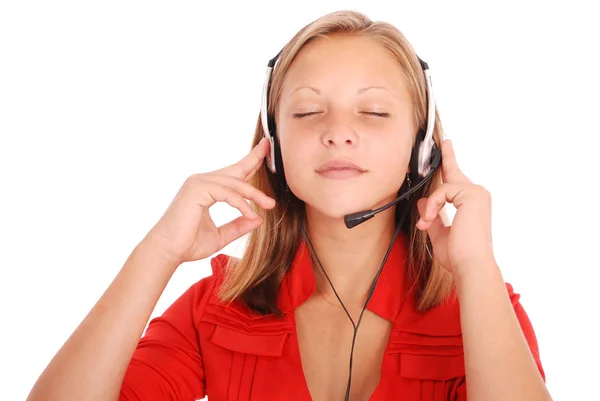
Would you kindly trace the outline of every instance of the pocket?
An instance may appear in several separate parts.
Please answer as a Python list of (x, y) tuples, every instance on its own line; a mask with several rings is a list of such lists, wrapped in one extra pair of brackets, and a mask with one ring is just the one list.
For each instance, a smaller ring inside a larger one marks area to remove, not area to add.
[(214, 344), (231, 351), (231, 363), (227, 390), (225, 399), (228, 401), (248, 401), (252, 399), (252, 391), (255, 378), (256, 364), (260, 356), (276, 357), (282, 355), (284, 343), (288, 335), (287, 333), (268, 335), (256, 335), (245, 333), (223, 326), (216, 326), (210, 341)]
[(254, 334), (245, 333), (226, 327), (217, 325), (211, 338), (211, 342), (222, 347), (233, 351), (247, 354), (273, 356), (281, 356), (283, 351), (284, 344), (287, 337), (287, 333), (267, 335), (263, 334), (258, 335)]
[(456, 395), (457, 388), (464, 380), (465, 373), (464, 368), (464, 354), (452, 355), (424, 355), (420, 354), (400, 353), (400, 373), (403, 383), (403, 399), (409, 401), (441, 401), (454, 400)]

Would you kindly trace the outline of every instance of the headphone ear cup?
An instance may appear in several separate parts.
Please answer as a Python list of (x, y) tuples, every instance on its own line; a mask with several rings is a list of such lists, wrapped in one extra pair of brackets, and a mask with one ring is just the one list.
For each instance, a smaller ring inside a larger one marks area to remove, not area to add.
[(415, 182), (419, 180), (419, 152), (425, 138), (425, 131), (421, 129), (417, 134), (414, 147), (413, 147), (409, 164), (410, 168), (410, 176), (411, 180)]
[(279, 178), (282, 183), (285, 187), (285, 178), (282, 159), (281, 151), (278, 139), (276, 135), (273, 136), (274, 150), (274, 159), (275, 173)]
[(271, 169), (271, 172), (275, 174), (280, 182), (283, 188), (287, 188), (287, 183), (286, 183), (283, 165), (281, 150), (276, 130), (276, 126), (273, 116), (269, 116), (269, 123), (270, 131), (272, 139), (271, 146), (272, 144), (272, 150), (273, 160), (270, 161), (270, 165), (275, 169)]
[(271, 173), (276, 174), (277, 170), (276, 157), (277, 152), (276, 145), (277, 142), (275, 124), (274, 118), (269, 114), (267, 114), (267, 122), (268, 136), (265, 132), (265, 137), (269, 138), (270, 144), (270, 151), (266, 158), (266, 163), (268, 168)]

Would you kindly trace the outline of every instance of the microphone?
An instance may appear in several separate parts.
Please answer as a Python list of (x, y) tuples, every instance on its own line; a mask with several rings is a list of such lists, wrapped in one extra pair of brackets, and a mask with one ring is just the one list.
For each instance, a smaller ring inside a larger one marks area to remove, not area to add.
[(401, 201), (405, 199), (425, 184), (427, 180), (423, 178), (416, 186), (411, 188), (403, 194), (399, 196), (391, 202), (375, 210), (370, 209), (365, 211), (357, 212), (344, 216), (344, 220), (345, 224), (348, 229), (352, 228), (370, 219), (379, 213), (395, 205)]
[(422, 187), (431, 177), (437, 169), (441, 160), (441, 151), (435, 147), (432, 153), (431, 167), (429, 173), (408, 190), (389, 203), (375, 210), (372, 209), (364, 211), (352, 213), (344, 216), (344, 220), (345, 224), (348, 229), (355, 227), (372, 218), (377, 214), (395, 205), (401, 201), (407, 198)]

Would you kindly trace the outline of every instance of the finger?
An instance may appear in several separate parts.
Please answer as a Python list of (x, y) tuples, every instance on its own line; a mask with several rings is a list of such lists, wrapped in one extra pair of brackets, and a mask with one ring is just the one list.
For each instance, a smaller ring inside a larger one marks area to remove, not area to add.
[(438, 248), (439, 244), (443, 243), (450, 231), (450, 227), (446, 226), (440, 214), (432, 221), (430, 222), (425, 222), (421, 220), (417, 223), (417, 228), (423, 231), (427, 231), (428, 235), (430, 239), (434, 249)]
[(448, 183), (453, 183), (470, 184), (471, 182), (466, 176), (460, 169), (456, 160), (452, 142), (448, 139), (443, 142), (441, 146), (442, 150), (442, 176), (443, 182)]
[[(444, 243), (450, 231), (450, 227), (446, 226), (439, 211), (436, 217), (433, 221), (427, 221), (420, 219), (419, 220), (416, 225), (417, 228), (423, 231), (427, 231), (429, 237), (431, 241), (433, 248), (436, 250), (440, 243)], [(427, 204), (427, 198), (421, 198), (417, 203), (417, 205), (420, 215), (424, 215)]]
[(462, 204), (462, 198), (460, 195), (467, 186), (460, 184), (444, 183), (433, 192), (426, 200), (422, 214), (420, 211), (421, 219), (425, 222), (432, 222), (438, 215), (438, 214), (447, 203), (451, 203), (458, 209)]
[[(264, 160), (264, 157), (261, 157), (259, 161), (254, 168), (249, 174), (247, 174), (245, 179), (243, 180), (247, 182), (248, 182), (263, 165), (262, 161)], [(270, 152), (270, 143), (268, 140), (264, 139), (262, 139), (268, 143), (267, 149), (267, 157)]]
[(251, 220), (246, 219), (243, 215), (225, 224), (218, 228), (219, 244), (219, 249), (221, 249), (230, 243), (245, 235), (262, 224), (262, 219), (261, 217)]
[(241, 195), (243, 198), (254, 201), (259, 207), (266, 209), (270, 209), (274, 207), (276, 203), (274, 199), (268, 196), (263, 192), (246, 182), (230, 176), (221, 175), (217, 176), (208, 176), (207, 179), (217, 183), (231, 188)]
[(237, 192), (231, 188), (219, 184), (213, 183), (208, 190), (209, 196), (216, 202), (224, 202), (239, 210), (245, 218), (253, 220), (259, 217), (257, 213), (252, 208), (248, 202)]
[[(417, 201), (417, 206), (420, 217), (421, 216), (416, 225), (419, 229), (424, 231), (429, 229), (435, 225), (441, 224), (442, 227), (446, 227), (440, 217), (441, 207), (433, 218), (430, 212), (426, 212), (428, 204), (428, 198), (422, 198)], [(429, 216), (425, 218), (424, 215)]]
[(242, 180), (249, 180), (260, 167), (262, 162), (270, 150), (270, 143), (266, 138), (262, 138), (260, 142), (243, 158), (239, 162), (218, 171)]

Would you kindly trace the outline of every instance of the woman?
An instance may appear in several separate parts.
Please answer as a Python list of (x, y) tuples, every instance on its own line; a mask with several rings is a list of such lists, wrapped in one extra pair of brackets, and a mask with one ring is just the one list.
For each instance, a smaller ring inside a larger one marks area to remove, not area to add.
[[(511, 286), (505, 284), (494, 257), (491, 238), (491, 201), (487, 190), (471, 183), (458, 167), (450, 141), (444, 141), (425, 64), (398, 30), (386, 23), (375, 23), (355, 11), (328, 14), (303, 28), (282, 50), (266, 86), (265, 105), (256, 129), (251, 152), (238, 163), (210, 173), (194, 175), (187, 180), (162, 218), (136, 247), (109, 288), (44, 371), (28, 400), (196, 400), (208, 395), (210, 400), (467, 400), (549, 400), (533, 329)], [(221, 254), (211, 259), (213, 274), (190, 287), (162, 316), (152, 320), (140, 341), (140, 336), (157, 301), (176, 268), (184, 262), (207, 258), (249, 232), (249, 244), (240, 261)], [(225, 202), (240, 210), (242, 217), (217, 228), (207, 211), (215, 202)], [(446, 226), (441, 211), (447, 201), (458, 208), (452, 226)], [(373, 209), (378, 213), (361, 220), (347, 217), (353, 213)]]

